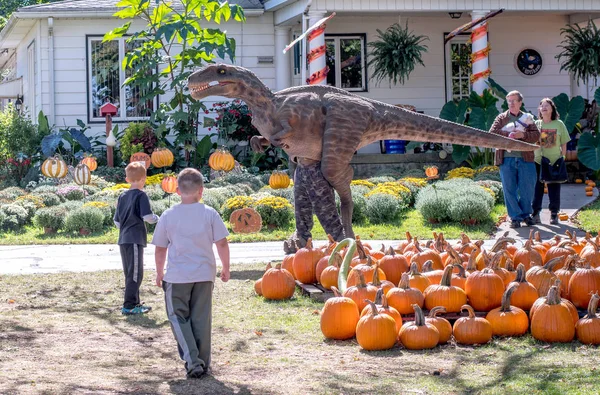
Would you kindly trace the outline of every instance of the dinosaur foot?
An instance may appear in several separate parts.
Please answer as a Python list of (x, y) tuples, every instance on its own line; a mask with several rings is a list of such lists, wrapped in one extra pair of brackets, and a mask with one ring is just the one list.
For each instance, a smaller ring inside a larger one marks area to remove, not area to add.
[(284, 250), (285, 254), (292, 254), (296, 252), (301, 248), (305, 247), (307, 242), (307, 240), (301, 237), (299, 237), (295, 232), (292, 236), (283, 242)]

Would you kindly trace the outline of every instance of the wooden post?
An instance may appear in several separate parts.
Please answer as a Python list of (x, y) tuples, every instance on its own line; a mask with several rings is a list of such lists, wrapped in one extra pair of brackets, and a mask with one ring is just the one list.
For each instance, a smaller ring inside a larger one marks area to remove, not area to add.
[[(110, 168), (114, 167), (113, 152), (113, 147), (107, 145), (107, 164)], [(112, 129), (112, 116), (109, 112), (106, 115), (106, 137), (108, 137)]]

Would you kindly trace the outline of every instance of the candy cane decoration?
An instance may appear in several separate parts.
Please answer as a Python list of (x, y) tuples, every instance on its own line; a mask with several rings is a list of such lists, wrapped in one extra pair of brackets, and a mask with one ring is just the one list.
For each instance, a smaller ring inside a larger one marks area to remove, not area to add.
[(472, 73), (470, 80), (474, 91), (481, 95), (487, 86), (486, 82), (488, 77), (491, 73), (488, 56), (491, 49), (487, 41), (488, 33), (487, 21), (484, 21), (472, 29), (471, 33), (472, 55), (471, 53), (472, 69)]

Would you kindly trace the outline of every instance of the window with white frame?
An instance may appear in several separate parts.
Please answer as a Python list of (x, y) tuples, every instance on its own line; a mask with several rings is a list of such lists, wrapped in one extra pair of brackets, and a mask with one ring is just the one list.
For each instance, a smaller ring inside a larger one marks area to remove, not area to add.
[(351, 35), (325, 35), (326, 51), (326, 63), (329, 68), (329, 72), (327, 76), (327, 84), (333, 86), (351, 91), (367, 91), (366, 76), (366, 55), (365, 50), (366, 34), (353, 34)]
[(117, 39), (102, 43), (102, 37), (88, 37), (88, 104), (90, 121), (101, 121), (105, 119), (100, 116), (99, 109), (107, 100), (119, 108), (119, 113), (112, 119), (116, 121), (123, 120), (131, 121), (147, 119), (156, 108), (156, 100), (150, 99), (143, 99), (145, 92), (139, 87), (123, 86), (124, 81), (133, 73), (130, 69), (123, 70), (121, 66), (127, 52), (135, 48), (135, 43), (126, 43), (126, 38)]
[(36, 71), (36, 62), (35, 41), (32, 41), (27, 48), (27, 79), (28, 89), (26, 95), (26, 106), (29, 116), (33, 119), (37, 116), (36, 111), (35, 104)]
[(446, 46), (446, 57), (445, 61), (446, 69), (446, 97), (447, 101), (454, 100), (458, 101), (464, 98), (468, 98), (471, 91), (471, 85), (470, 78), (472, 73), (471, 62), (471, 44), (469, 41), (469, 35), (461, 35), (452, 38)]

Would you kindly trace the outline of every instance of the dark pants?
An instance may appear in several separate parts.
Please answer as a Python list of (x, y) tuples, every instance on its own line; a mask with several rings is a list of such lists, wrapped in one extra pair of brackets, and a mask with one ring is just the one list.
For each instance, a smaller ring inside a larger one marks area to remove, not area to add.
[(297, 236), (306, 240), (311, 237), (311, 232), (313, 225), (313, 212), (315, 213), (326, 233), (331, 235), (335, 240), (339, 241), (344, 238), (344, 231), (335, 201), (334, 189), (324, 177), (321, 171), (320, 163), (307, 166), (298, 164), (294, 174), (294, 199)]
[(123, 307), (127, 309), (131, 309), (140, 304), (139, 289), (143, 279), (143, 247), (136, 244), (122, 244), (120, 247), (120, 251), (125, 279), (125, 290)]
[[(549, 204), (548, 208), (552, 214), (557, 214), (560, 210), (560, 197), (561, 183), (547, 183), (548, 190)], [(536, 163), (537, 181), (535, 186), (535, 190), (534, 197), (532, 205), (534, 215), (540, 213), (542, 209), (542, 204), (544, 192), (544, 183), (540, 182), (541, 165)]]
[(206, 369), (210, 366), (211, 356), (212, 299), (214, 282), (178, 283), (170, 283), (163, 281), (163, 287), (165, 294), (166, 311), (175, 338), (177, 342), (180, 357), (184, 362), (188, 373), (200, 366)]

